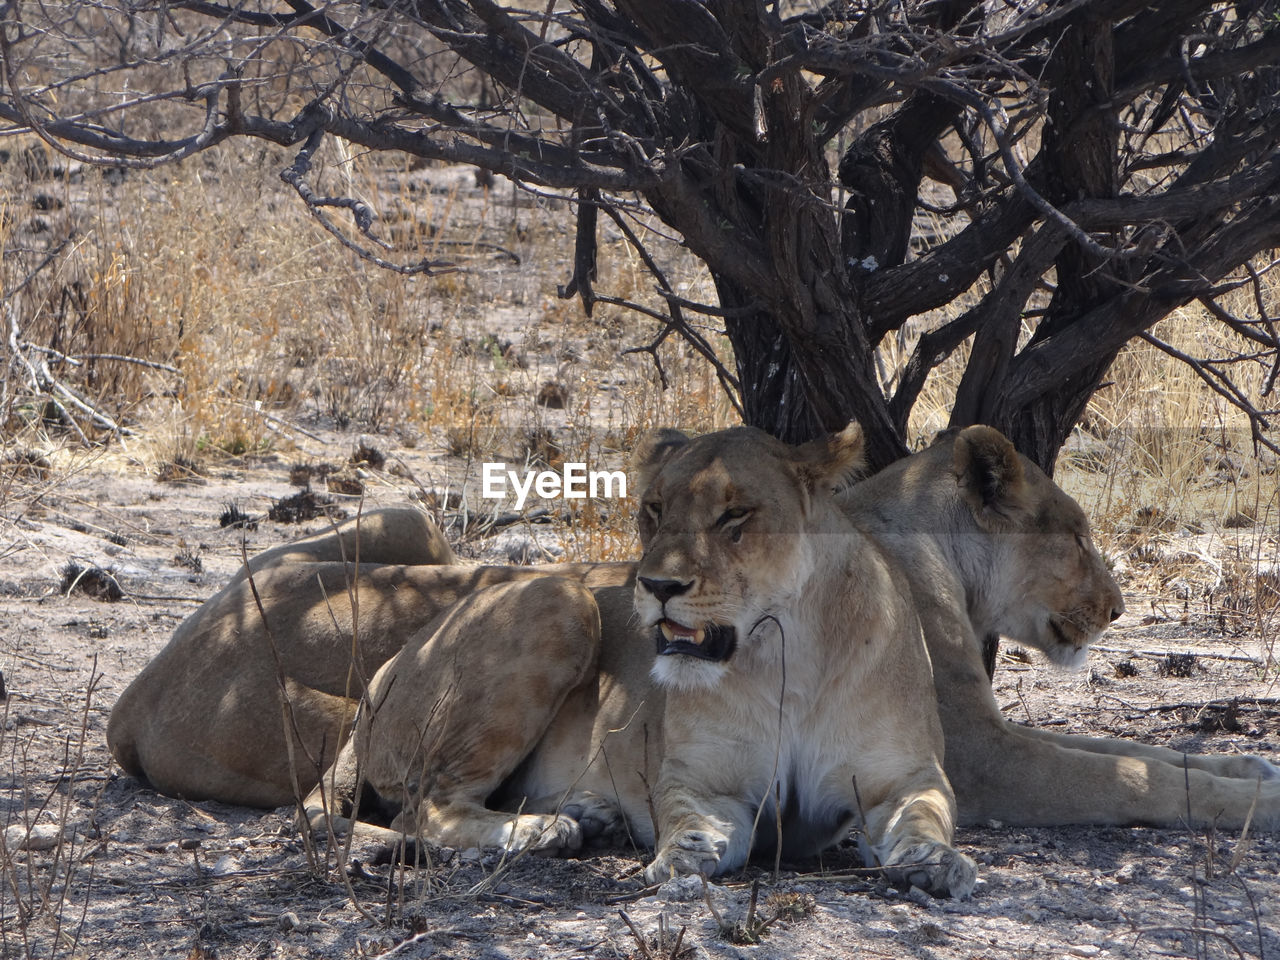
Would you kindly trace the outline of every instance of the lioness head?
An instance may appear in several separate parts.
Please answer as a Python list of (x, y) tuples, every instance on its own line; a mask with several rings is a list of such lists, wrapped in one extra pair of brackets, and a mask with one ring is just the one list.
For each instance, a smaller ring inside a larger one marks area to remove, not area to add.
[(692, 440), (677, 431), (665, 430), (648, 436), (637, 451), (633, 467), (640, 492), (639, 531), (644, 552), (638, 571), (634, 602), (642, 625), (652, 632), (658, 655), (652, 674), (659, 683), (686, 689), (713, 685), (764, 624), (795, 603), (816, 562), (812, 532), (830, 524), (835, 510), (831, 492), (861, 465), (862, 434), (853, 423), (840, 434), (792, 447), (755, 428), (733, 428)]
[(984, 629), (1038, 648), (1058, 664), (1077, 667), (1083, 663), (1087, 647), (1125, 610), (1121, 593), (1092, 540), (1087, 519), (1078, 504), (1027, 458), (1020, 456), (1006, 437), (988, 426), (971, 426), (944, 439), (952, 444), (952, 469), (963, 500), (967, 504), (991, 554), (986, 561), (1001, 572), (974, 586), (970, 606), (979, 608)]

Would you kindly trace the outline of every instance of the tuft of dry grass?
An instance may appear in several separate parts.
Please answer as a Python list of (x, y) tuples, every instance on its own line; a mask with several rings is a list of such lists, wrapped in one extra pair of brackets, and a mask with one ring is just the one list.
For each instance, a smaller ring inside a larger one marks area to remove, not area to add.
[[(76, 957), (94, 884), (94, 850), (98, 793), (94, 795), (86, 821), (77, 823), (84, 810), (73, 812), (73, 795), (89, 785), (82, 782), (88, 744), (89, 720), (100, 677), (95, 656), (77, 727), (66, 739), (61, 766), (53, 778), (31, 760), (32, 749), (10, 721), (7, 698), (0, 713), (0, 755), (7, 757), (9, 777), (23, 785), (21, 807), (6, 803), (4, 821), (0, 825), (0, 955), (17, 958)], [(47, 789), (37, 785), (52, 783)]]
[[(221, 460), (305, 449), (308, 420), (395, 437), (407, 445), (427, 445), (458, 462), (459, 486), (473, 485), (482, 460), (586, 462), (619, 469), (642, 432), (665, 424), (699, 432), (732, 423), (732, 408), (700, 359), (672, 337), (657, 354), (669, 384), (664, 390), (650, 358), (622, 354), (647, 336), (641, 322), (624, 308), (602, 303), (588, 320), (577, 303), (555, 297), (556, 264), (567, 269), (568, 231), (560, 209), (531, 201), (505, 181), (479, 186), (466, 170), (389, 166), (386, 159), (330, 153), (317, 170), (358, 193), (382, 213), (381, 233), (432, 258), (452, 258), (467, 269), (437, 277), (406, 278), (370, 269), (339, 248), (269, 176), (242, 176), (243, 167), (283, 167), (286, 154), (254, 147), (206, 155), (183, 167), (121, 177), (67, 164), (30, 137), (27, 144), (46, 160), (35, 169), (46, 208), (35, 213), (6, 205), (0, 228), (4, 289), (20, 291), (11, 304), (23, 339), (38, 351), (58, 351), (49, 368), (56, 378), (129, 432), (124, 435), (80, 417), (77, 426), (92, 443), (124, 443), (127, 463), (168, 481), (195, 481)], [(8, 427), (5, 457), (20, 470), (77, 441), (71, 424), (40, 398), (7, 391), (0, 415)], [(576, 512), (572, 524), (573, 555), (615, 556), (635, 549), (625, 510), (598, 505)], [(615, 292), (641, 302), (655, 300), (642, 264), (616, 237), (601, 243), (600, 270)], [(9, 164), (0, 171), (6, 197), (17, 198), (32, 188), (28, 169)], [(672, 268), (685, 294), (707, 298), (706, 277)], [(532, 262), (553, 264), (550, 274), (531, 274), (523, 265)]]

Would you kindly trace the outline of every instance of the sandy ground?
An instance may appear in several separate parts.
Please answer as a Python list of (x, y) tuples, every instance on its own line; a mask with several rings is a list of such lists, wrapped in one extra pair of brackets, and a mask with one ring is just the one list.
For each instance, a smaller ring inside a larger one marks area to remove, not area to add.
[[(519, 859), (512, 864), (476, 851), (443, 851), (431, 867), (406, 872), (379, 863), (374, 849), (352, 849), (343, 880), (323, 846), (311, 861), (287, 809), (266, 812), (162, 797), (112, 768), (103, 739), (107, 717), (121, 690), (201, 600), (211, 595), (239, 563), (241, 532), (218, 526), (227, 503), (260, 517), (272, 501), (295, 492), (284, 458), (232, 462), (196, 484), (160, 482), (139, 467), (91, 462), (48, 481), (32, 474), (8, 480), (0, 514), (0, 668), (7, 691), (0, 745), (0, 819), (11, 847), (35, 823), (38, 836), (65, 837), (47, 850), (11, 850), (4, 858), (0, 897), (0, 955), (7, 957), (644, 957), (869, 957), (986, 960), (1011, 957), (1280, 957), (1280, 837), (1201, 836), (1185, 830), (1100, 828), (1024, 829), (999, 826), (961, 830), (957, 843), (981, 864), (980, 888), (965, 902), (937, 901), (858, 872), (852, 852), (835, 851), (821, 862), (752, 869), (720, 886), (676, 885), (644, 897), (637, 875), (644, 854), (619, 850), (572, 860)], [(1093, 654), (1089, 672), (1065, 675), (1015, 660), (1000, 664), (997, 697), (1014, 720), (1169, 744), (1189, 751), (1258, 753), (1280, 763), (1280, 717), (1274, 676), (1253, 663), (1267, 637), (1225, 635), (1230, 624), (1206, 609), (1130, 600), (1130, 611)], [(61, 588), (68, 562), (111, 570), (125, 597), (112, 602)], [(250, 553), (322, 527), (322, 520), (294, 526), (265, 520), (245, 535)], [(419, 486), (381, 472), (366, 494), (372, 504), (404, 503)], [(522, 550), (530, 529), (509, 531), (488, 549), (498, 557)], [(335, 462), (356, 446), (350, 433), (323, 436)], [(387, 452), (419, 471), (427, 467), (389, 438), (377, 438)], [(1238, 712), (1202, 706), (1241, 697)], [(1167, 651), (1195, 653), (1169, 669)], [(759, 901), (753, 919), (747, 915), (755, 882)]]

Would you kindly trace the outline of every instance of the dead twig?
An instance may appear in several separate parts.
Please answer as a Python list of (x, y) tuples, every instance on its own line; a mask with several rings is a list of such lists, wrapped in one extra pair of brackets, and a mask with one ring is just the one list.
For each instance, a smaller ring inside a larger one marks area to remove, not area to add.
[(9, 367), (25, 382), (28, 389), (37, 397), (45, 400), (53, 405), (62, 421), (75, 432), (85, 446), (91, 443), (76, 419), (75, 413), (83, 415), (93, 424), (105, 428), (118, 437), (133, 436), (133, 432), (120, 424), (77, 394), (52, 374), (43, 356), (37, 361), (29, 356), (30, 350), (22, 338), (16, 309), (10, 301), (5, 301), (4, 306), (8, 324)]
[[(372, 234), (373, 210), (369, 205), (355, 198), (323, 196), (316, 194), (306, 179), (312, 160), (326, 133), (323, 125), (315, 125), (292, 164), (280, 173), (280, 179), (295, 190), (317, 222), (346, 248), (361, 258), (380, 267), (405, 276), (423, 275), (436, 276), (457, 271), (456, 266), (449, 261), (434, 261), (424, 258), (415, 264), (408, 265), (393, 263), (354, 242), (324, 214), (322, 207), (337, 207), (350, 210), (357, 229), (366, 237), (386, 250), (387, 245)], [(323, 110), (324, 106), (314, 106), (314, 110)]]
[(1240, 706), (1251, 704), (1257, 707), (1280, 706), (1280, 697), (1254, 697), (1242, 696), (1225, 699), (1216, 699), (1200, 701), (1184, 701), (1146, 706), (1140, 706), (1109, 694), (1099, 693), (1098, 698), (1116, 701), (1125, 709), (1140, 714), (1149, 714), (1189, 709), (1194, 710), (1227, 709), (1234, 702)]
[(1092, 644), (1089, 649), (1095, 651), (1162, 661), (1166, 660), (1171, 653), (1189, 653), (1200, 659), (1247, 663), (1260, 666), (1264, 663), (1262, 659), (1244, 654), (1229, 654), (1202, 652), (1198, 650), (1174, 651), (1166, 650), (1160, 651), (1148, 649), (1139, 650), (1099, 644)]
[(1227, 945), (1241, 960), (1247, 960), (1246, 955), (1230, 936), (1220, 931), (1201, 926), (1156, 925), (1136, 928), (1132, 931), (1139, 937), (1145, 934), (1176, 934), (1197, 937), (1202, 941), (1210, 937), (1216, 938)]

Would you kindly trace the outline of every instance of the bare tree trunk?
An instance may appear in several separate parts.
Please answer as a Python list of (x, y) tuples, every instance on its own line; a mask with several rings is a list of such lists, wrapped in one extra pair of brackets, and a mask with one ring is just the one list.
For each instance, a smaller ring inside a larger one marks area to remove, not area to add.
[(738, 288), (729, 280), (717, 278), (720, 305), (729, 311), (726, 321), (726, 331), (734, 349), (745, 421), (790, 442), (812, 436), (819, 429), (794, 368), (789, 342), (782, 328), (754, 305), (754, 297)]
[[(1115, 85), (1111, 23), (1076, 15), (1058, 41), (1045, 79), (1050, 95), (1039, 164), (1034, 173), (1040, 193), (1059, 206), (1074, 199), (1115, 197), (1119, 183), (1117, 125), (1106, 107)], [(993, 316), (980, 328), (953, 407), (951, 427), (980, 422), (994, 425), (1007, 434), (1020, 451), (1051, 475), (1058, 452), (1115, 357), (1110, 354), (1065, 377), (1021, 407), (1009, 406), (1003, 391), (1023, 332), (1023, 308), (1035, 285), (1023, 283), (1013, 311), (993, 303)], [(1055, 231), (1045, 227), (1045, 260), (1036, 257), (1033, 243), (1022, 251), (1037, 280), (1045, 271), (1051, 251), (1056, 284), (1047, 310), (1037, 325), (1030, 343), (1042, 342), (1082, 320), (1084, 315), (1124, 291), (1114, 272), (1124, 266), (1108, 262), (1073, 243), (1059, 243)]]

